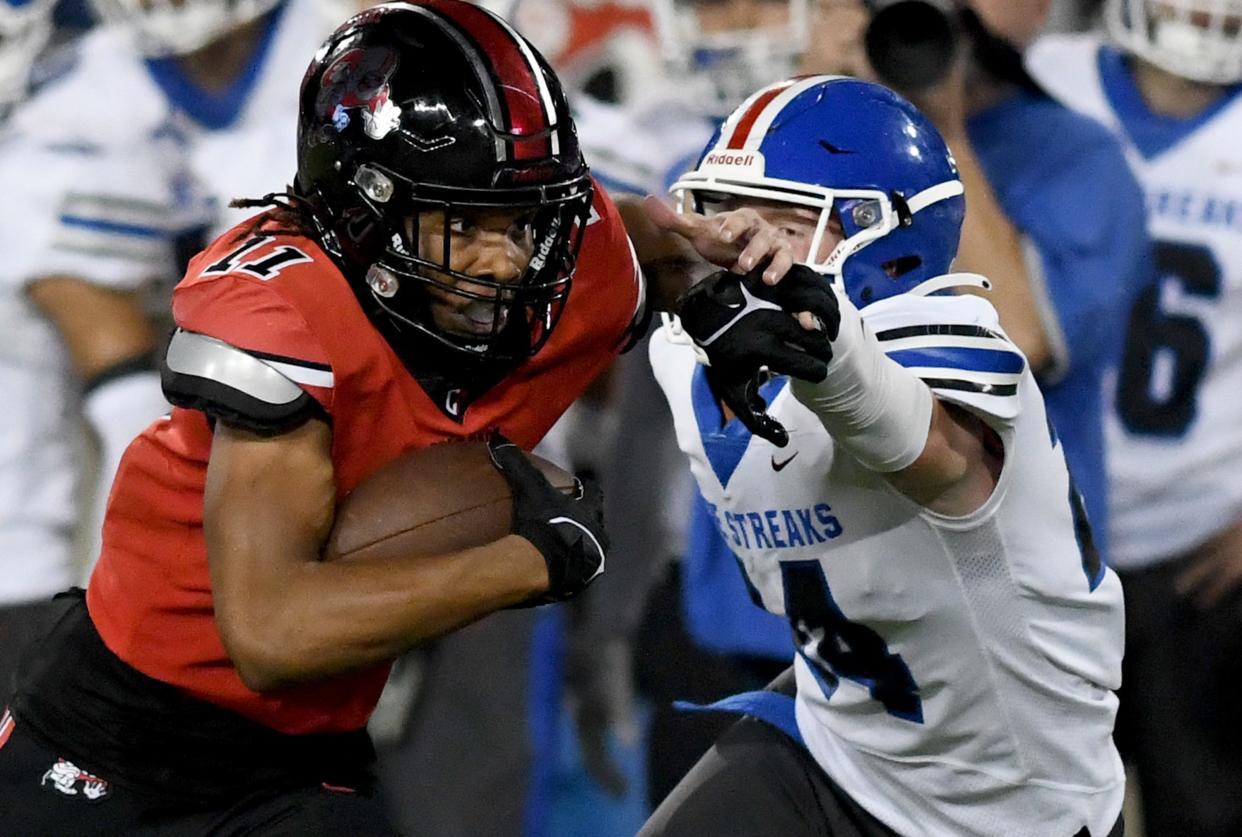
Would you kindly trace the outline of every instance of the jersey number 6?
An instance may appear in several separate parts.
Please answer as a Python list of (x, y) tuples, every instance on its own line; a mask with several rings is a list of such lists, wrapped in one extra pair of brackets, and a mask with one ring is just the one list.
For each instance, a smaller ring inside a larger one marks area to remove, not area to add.
[[(1154, 246), (1159, 281), (1141, 291), (1131, 312), (1118, 386), (1117, 403), (1118, 414), (1127, 429), (1134, 434), (1178, 437), (1188, 429), (1196, 414), (1197, 391), (1209, 362), (1210, 338), (1202, 323), (1192, 315), (1163, 313), (1160, 309), (1160, 294), (1165, 282), (1176, 282), (1185, 296), (1214, 300), (1221, 294), (1221, 270), (1211, 251), (1205, 246), (1160, 240)], [(1170, 383), (1162, 392), (1155, 392), (1157, 361), (1162, 355), (1171, 359)]]

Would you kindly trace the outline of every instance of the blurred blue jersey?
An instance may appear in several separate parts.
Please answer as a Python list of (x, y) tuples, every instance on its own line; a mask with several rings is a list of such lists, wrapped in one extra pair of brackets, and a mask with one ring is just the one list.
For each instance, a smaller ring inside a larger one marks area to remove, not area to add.
[(762, 608), (734, 554), (723, 538), (712, 513), (696, 488), (681, 568), (682, 611), (687, 630), (697, 645), (715, 653), (729, 655), (735, 654), (776, 659), (792, 659), (794, 646), (789, 626), (785, 619)]
[(1053, 348), (1054, 364), (1039, 376), (1049, 415), (1061, 439), (1073, 479), (1084, 501), (1101, 556), (1108, 558), (1108, 512), (1103, 421), (1103, 378), (1120, 356), (1131, 304), (1152, 275), (1143, 193), (1116, 139), (1101, 125), (1046, 98), (1022, 92), (975, 116), (967, 122), (970, 140), (1002, 208), (1028, 244), (1028, 263), (1044, 324)]

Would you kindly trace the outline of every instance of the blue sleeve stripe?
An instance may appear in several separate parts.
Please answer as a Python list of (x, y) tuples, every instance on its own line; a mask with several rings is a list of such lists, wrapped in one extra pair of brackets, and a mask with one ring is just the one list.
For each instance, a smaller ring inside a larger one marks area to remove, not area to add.
[(107, 234), (149, 238), (165, 238), (168, 234), (166, 230), (147, 226), (96, 219), (66, 214), (61, 214), (59, 220), (62, 225)]
[(904, 367), (911, 368), (932, 368), (1019, 375), (1025, 367), (1025, 360), (1021, 354), (1015, 351), (954, 346), (941, 346), (896, 350), (888, 353), (889, 357)]

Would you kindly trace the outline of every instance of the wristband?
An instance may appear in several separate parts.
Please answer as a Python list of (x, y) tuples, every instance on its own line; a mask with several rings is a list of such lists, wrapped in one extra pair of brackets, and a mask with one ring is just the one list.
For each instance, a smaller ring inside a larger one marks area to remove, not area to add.
[(922, 380), (886, 356), (851, 302), (843, 297), (839, 299), (841, 319), (839, 335), (833, 342), (833, 355), (823, 382), (813, 383), (795, 378), (791, 380), (791, 393), (815, 414), (836, 442), (868, 468), (879, 473), (889, 473), (905, 469), (921, 455), (929, 434), (934, 396)]

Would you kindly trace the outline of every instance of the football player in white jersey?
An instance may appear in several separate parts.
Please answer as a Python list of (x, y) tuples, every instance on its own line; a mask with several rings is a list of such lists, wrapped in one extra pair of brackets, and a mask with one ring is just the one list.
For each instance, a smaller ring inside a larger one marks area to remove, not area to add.
[[(1115, 139), (1094, 122), (1036, 93), (1022, 74), (1017, 49), (1038, 31), (1048, 4), (1039, 0), (971, 0), (955, 4), (968, 35), (962, 39), (965, 71), (920, 92), (939, 107), (928, 112), (953, 148), (969, 198), (970, 214), (963, 231), (958, 264), (997, 278), (988, 296), (1038, 377), (1104, 557), (1106, 520), (1101, 379), (1120, 348), (1126, 314), (1147, 274), (1142, 196)], [(679, 568), (684, 625), (694, 644), (727, 665), (729, 657), (750, 662), (789, 650), (780, 621), (750, 607), (730, 554), (696, 499)], [(622, 188), (655, 191), (663, 185), (650, 169), (666, 169), (678, 136), (666, 131), (660, 139), (582, 108), (577, 121), (594, 171)], [(810, 42), (799, 62), (801, 73), (843, 73), (871, 77), (862, 43), (872, 13), (862, 0), (819, 0), (810, 16), (810, 38), (784, 33), (785, 61), (794, 60), (800, 39)], [(659, 700), (653, 712), (647, 792), (657, 801), (707, 747), (714, 718), (687, 718)], [(656, 0), (655, 7), (669, 10), (660, 21), (684, 19), (699, 9), (699, 25), (726, 22), (728, 42), (744, 43), (746, 35), (765, 41), (759, 14), (781, 17), (781, 2)], [(693, 55), (705, 53), (713, 34), (693, 35), (693, 27), (662, 27), (671, 53), (680, 57), (678, 81), (692, 79)], [(714, 128), (683, 104), (680, 113), (658, 112), (649, 117), (655, 127), (675, 123), (683, 134), (697, 129), (705, 143)], [(680, 677), (681, 697), (700, 696), (719, 682), (684, 664), (657, 669)], [(623, 410), (656, 412), (642, 424), (642, 434), (652, 437), (662, 424), (662, 408), (638, 397), (625, 400)], [(623, 537), (649, 536), (651, 526), (618, 527), (618, 555)], [(652, 457), (656, 445), (645, 442), (624, 456)], [(633, 477), (649, 495), (651, 469), (638, 470)], [(683, 160), (678, 174), (696, 161), (702, 144), (691, 159)], [(665, 627), (673, 623), (662, 616), (651, 623)], [(683, 520), (683, 504), (670, 504)], [(655, 657), (639, 653), (639, 665)]]
[[(722, 270), (683, 297), (680, 322), (669, 322), (651, 339), (651, 360), (674, 415), (679, 444), (724, 536), (738, 556), (757, 602), (788, 619), (795, 639), (796, 698), (772, 690), (724, 702), (750, 715), (722, 737), (646, 825), (643, 835), (1120, 835), (1124, 774), (1111, 738), (1122, 654), (1123, 613), (1119, 581), (1098, 559), (1059, 444), (1026, 359), (1006, 336), (990, 303), (951, 289), (988, 283), (974, 274), (946, 274), (958, 246), (965, 201), (956, 167), (939, 133), (914, 107), (878, 84), (820, 75), (760, 89), (728, 118), (694, 170), (677, 182), (694, 226), (756, 213), (770, 223), (800, 263), (781, 284), (800, 274), (833, 285), (838, 310), (791, 318), (798, 304), (779, 305), (760, 274), (780, 271), (761, 264), (744, 278)], [(778, 355), (754, 339), (763, 330), (808, 349), (801, 362), (770, 365), (798, 377), (755, 378), (760, 365)]]
[(1118, 739), (1137, 769), (1149, 836), (1242, 834), (1242, 725), (1234, 708), (1237, 684), (1242, 681), (1242, 404), (1242, 155), (1242, 3), (1232, 0), (1111, 0), (1106, 7), (1109, 35), (1046, 36), (1026, 54), (1029, 71), (1059, 100), (1111, 128), (1125, 145), (1128, 158), (1146, 194), (1158, 277), (1133, 306), (1112, 412), (1106, 424), (1112, 507), (1112, 561), (1125, 582), (1128, 615), (1126, 663)]
[[(289, 0), (289, 10), (273, 2), (240, 4), (210, 0), (152, 6), (115, 0), (98, 8), (105, 23), (77, 44), (74, 66), (14, 112), (11, 137), (0, 152), (7, 190), (5, 236), (13, 236), (0, 284), (8, 308), (20, 308), (21, 327), (30, 334), (28, 363), (39, 369), (39, 391), (13, 393), (13, 415), (39, 430), (13, 442), (21, 448), (4, 461), (0, 485), (20, 483), (29, 461), (47, 461), (40, 472), (71, 498), (78, 461), (71, 434), (50, 431), (38, 414), (57, 409), (82, 409), (100, 446), (100, 468), (93, 520), (97, 523), (120, 453), (135, 434), (167, 409), (150, 357), (157, 338), (146, 308), (164, 304), (144, 299), (144, 288), (177, 278), (190, 252), (178, 244), (196, 231), (225, 229), (230, 223), (223, 210), (233, 196), (280, 189), (271, 172), (283, 171), (284, 146), (264, 139), (292, 129), (296, 107), (281, 94), (295, 84), (305, 56), (330, 26), (310, 0)], [(67, 554), (71, 521), (60, 520), (38, 548), (0, 549), (0, 554), (32, 556), (58, 572), (35, 595), (53, 592), (74, 579), (70, 566), (51, 557)], [(20, 502), (30, 510), (25, 525), (34, 526), (46, 515), (27, 491)], [(87, 549), (93, 559), (97, 534)]]

